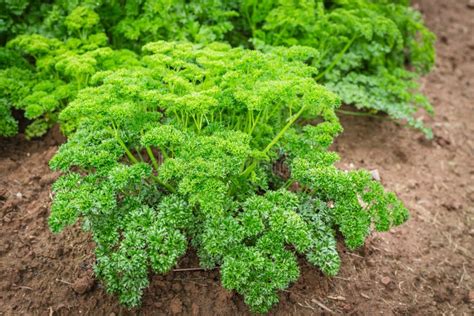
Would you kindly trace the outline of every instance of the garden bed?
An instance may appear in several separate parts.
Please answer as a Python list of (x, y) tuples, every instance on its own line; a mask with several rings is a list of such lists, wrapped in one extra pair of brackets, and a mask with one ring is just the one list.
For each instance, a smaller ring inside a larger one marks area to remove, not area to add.
[[(474, 273), (472, 247), (474, 243), (473, 214), (474, 196), (474, 166), (472, 159), (474, 152), (474, 86), (474, 41), (471, 33), (474, 28), (474, 9), (469, 9), (466, 1), (423, 1), (416, 1), (429, 26), (438, 36), (438, 61), (435, 69), (424, 81), (424, 91), (435, 106), (436, 115), (432, 123), (435, 136), (433, 141), (428, 141), (417, 131), (401, 128), (394, 123), (365, 117), (341, 117), (345, 132), (336, 141), (334, 147), (344, 160), (338, 165), (343, 169), (364, 168), (378, 171), (384, 185), (399, 195), (411, 212), (411, 218), (407, 223), (387, 233), (375, 233), (362, 248), (352, 254), (339, 245), (342, 261), (341, 272), (334, 278), (325, 277), (318, 269), (301, 260), (301, 279), (280, 295), (281, 302), (271, 310), (271, 314), (285, 315), (290, 314), (340, 313), (373, 314), (380, 312), (387, 314), (470, 314), (474, 303), (473, 280)], [(51, 200), (50, 185), (58, 175), (50, 171), (47, 163), (63, 140), (58, 131), (53, 130), (41, 140), (27, 141), (20, 136), (0, 142), (0, 213), (2, 224), (0, 235), (0, 315), (27, 314), (55, 315), (68, 314), (167, 314), (224, 315), (249, 313), (241, 297), (222, 288), (218, 271), (182, 271), (199, 266), (195, 253), (189, 253), (179, 262), (178, 270), (163, 276), (153, 275), (140, 309), (127, 310), (119, 305), (116, 297), (108, 295), (100, 283), (94, 280), (92, 270), (94, 259), (91, 237), (82, 232), (78, 225), (57, 235), (50, 232), (47, 222)]]

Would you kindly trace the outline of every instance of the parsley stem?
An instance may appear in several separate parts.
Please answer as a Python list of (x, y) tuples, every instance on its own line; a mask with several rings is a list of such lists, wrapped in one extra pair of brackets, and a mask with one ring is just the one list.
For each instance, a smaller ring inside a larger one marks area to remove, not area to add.
[(315, 78), (316, 81), (320, 80), (322, 78), (336, 66), (340, 61), (343, 57), (346, 52), (350, 47), (356, 38), (356, 36), (355, 34), (352, 38), (339, 53), (337, 56), (329, 66), (321, 73)]
[(305, 109), (307, 104), (305, 103), (301, 108), (296, 114), (292, 116), (288, 122), (283, 128), (273, 139), (267, 146), (262, 153), (266, 154), (280, 139), (288, 129), (299, 117), (303, 112)]
[(148, 155), (152, 162), (153, 167), (155, 168), (156, 172), (158, 172), (159, 166), (155, 157), (150, 147), (151, 146), (146, 146), (146, 150)]
[(366, 117), (372, 117), (380, 119), (389, 119), (382, 116), (365, 112), (360, 112), (350, 111), (338, 109), (336, 112), (344, 115), (348, 115)]
[(170, 185), (161, 181), (157, 176), (152, 175), (153, 180), (159, 185), (166, 189), (170, 192), (172, 193), (176, 193), (176, 190)]
[(138, 161), (128, 148), (120, 137), (119, 137), (116, 132), (115, 137), (116, 139), (119, 144), (124, 150), (126, 154), (133, 164), (134, 163), (138, 163)]
[[(263, 154), (266, 154), (280, 139), (289, 128), (298, 119), (305, 109), (307, 104), (304, 104), (299, 111), (290, 118), (288, 122), (272, 140), (265, 148), (263, 151)], [(255, 168), (257, 164), (257, 160), (255, 160), (247, 167), (248, 168), (241, 173), (242, 176), (246, 176), (252, 172)]]

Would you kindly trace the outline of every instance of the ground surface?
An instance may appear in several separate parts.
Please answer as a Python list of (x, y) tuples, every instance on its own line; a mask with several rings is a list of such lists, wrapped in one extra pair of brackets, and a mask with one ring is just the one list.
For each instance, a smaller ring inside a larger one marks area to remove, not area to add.
[[(408, 223), (389, 233), (377, 234), (370, 238), (364, 248), (354, 253), (347, 253), (341, 245), (343, 268), (337, 278), (328, 279), (316, 269), (301, 261), (301, 279), (281, 295), (281, 302), (270, 312), (275, 315), (336, 313), (361, 314), (439, 314), (472, 315), (474, 304), (474, 269), (473, 265), (474, 225), (474, 38), (474, 9), (468, 9), (467, 0), (419, 0), (416, 4), (423, 12), (429, 25), (438, 35), (438, 60), (436, 70), (424, 80), (424, 89), (435, 106), (437, 114), (433, 121), (435, 139), (429, 143), (417, 132), (401, 128), (394, 123), (366, 118), (342, 117), (345, 132), (333, 147), (343, 156), (339, 167), (377, 169), (385, 186), (395, 191), (411, 210), (411, 218)], [(93, 243), (77, 226), (57, 235), (52, 235), (47, 227), (50, 200), (50, 185), (57, 176), (48, 169), (47, 163), (61, 141), (57, 133), (51, 133), (45, 139), (29, 142), (16, 138), (12, 140), (0, 140), (0, 314), (10, 315), (27, 314), (55, 315), (74, 314), (108, 315), (131, 314), (175, 314), (212, 315), (249, 314), (241, 298), (221, 288), (218, 271), (172, 272), (165, 276), (154, 276), (140, 310), (127, 311), (121, 308), (114, 297), (107, 295), (101, 285), (93, 279), (91, 272)], [(197, 261), (192, 252), (180, 261), (179, 268), (196, 267)]]

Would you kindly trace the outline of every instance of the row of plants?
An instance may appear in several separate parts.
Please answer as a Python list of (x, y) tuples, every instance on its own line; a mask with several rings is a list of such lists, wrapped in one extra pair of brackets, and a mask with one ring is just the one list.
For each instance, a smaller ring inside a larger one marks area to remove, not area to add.
[[(260, 1), (248, 0), (232, 1), (210, 0), (184, 1), (84, 1), (15, 1), (0, 3), (0, 41), (7, 45), (0, 50), (0, 86), (2, 91), (0, 97), (0, 135), (9, 136), (18, 133), (17, 123), (11, 114), (12, 109), (20, 109), (32, 124), (25, 132), (28, 137), (42, 136), (57, 121), (58, 113), (77, 95), (77, 89), (86, 86), (92, 73), (114, 67), (128, 66), (127, 61), (122, 65), (122, 56), (110, 56), (106, 65), (102, 64), (96, 48), (107, 47), (127, 56), (134, 52), (140, 54), (141, 45), (158, 40), (186, 40), (198, 43), (225, 41), (233, 46), (268, 51), (280, 46), (302, 46), (314, 48), (313, 56), (304, 62), (319, 69), (313, 76), (316, 81), (339, 95), (344, 103), (350, 104), (371, 114), (387, 113), (390, 117), (422, 130), (429, 139), (432, 131), (424, 126), (420, 109), (431, 115), (432, 108), (426, 97), (419, 92), (418, 76), (430, 70), (434, 62), (434, 36), (423, 24), (420, 14), (408, 6), (408, 1), (380, 0), (375, 1), (365, 0), (350, 1), (344, 0), (324, 1), (320, 0), (280, 1), (272, 0)], [(46, 101), (40, 96), (46, 92), (51, 96)], [(56, 92), (52, 86), (67, 86)]]
[(362, 245), (372, 230), (385, 231), (407, 220), (409, 213), (394, 193), (388, 192), (364, 170), (346, 172), (335, 167), (339, 155), (328, 149), (342, 129), (338, 119), (341, 103), (351, 104), (371, 115), (382, 112), (423, 131), (429, 138), (431, 133), (416, 116), (420, 108), (432, 112), (428, 100), (418, 92), (417, 76), (430, 70), (434, 60), (433, 35), (424, 27), (419, 13), (410, 8), (407, 1), (286, 0), (108, 1), (2, 1), (0, 37), (4, 45), (0, 51), (0, 135), (15, 135), (19, 129), (11, 111), (18, 108), (29, 121), (26, 137), (41, 136), (58, 121), (68, 139), (49, 163), (63, 174), (53, 186), (54, 197), (49, 223), (55, 233), (80, 220), (96, 241), (96, 274), (125, 306), (139, 306), (150, 272), (165, 273), (171, 271), (190, 246), (197, 251), (202, 268), (220, 268), (223, 287), (240, 293), (253, 312), (267, 312), (278, 300), (278, 293), (299, 277), (298, 256), (303, 256), (329, 277), (338, 273), (341, 263), (336, 247), (338, 235), (351, 251)]

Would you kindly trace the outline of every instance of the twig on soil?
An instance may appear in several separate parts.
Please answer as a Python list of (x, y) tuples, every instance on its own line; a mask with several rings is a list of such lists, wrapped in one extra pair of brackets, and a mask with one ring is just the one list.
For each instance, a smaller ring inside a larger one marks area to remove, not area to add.
[(399, 264), (407, 270), (413, 273), (414, 273), (414, 270), (410, 267), (406, 265), (402, 264)]
[(436, 212), (432, 219), (433, 224), (435, 225), (439, 225), (440, 223), (437, 219), (438, 216), (440, 212), (438, 212), (440, 211)]
[(455, 247), (456, 248), (452, 251), (455, 252), (456, 250), (460, 250), (460, 252), (461, 252), (467, 257), (472, 260), (473, 258), (470, 253), (467, 249), (463, 247), (458, 245), (459, 244), (454, 243)]
[(448, 262), (448, 258), (445, 258), (442, 262), (438, 263), (437, 267), (438, 265), (438, 267), (446, 263), (450, 263)]
[(348, 252), (347, 253), (347, 254), (355, 257), (362, 258), (363, 260), (364, 257), (360, 255), (354, 253)]
[(458, 283), (458, 287), (460, 287), (463, 281), (465, 276), (467, 273), (465, 268), (465, 264), (464, 262), (462, 266), (463, 268), (463, 272)]
[(339, 295), (337, 296), (328, 296), (326, 297), (333, 300), (344, 301), (347, 299), (345, 297)]
[(326, 306), (324, 304), (313, 298), (311, 301), (316, 304), (320, 307), (328, 312), (335, 314), (334, 313), (334, 311), (333, 311)]
[(386, 251), (388, 251), (386, 249), (382, 249), (375, 246), (371, 245), (371, 249), (372, 248), (381, 252)]
[(340, 279), (346, 281), (352, 281), (352, 279), (342, 277), (334, 276), (332, 278)]
[(365, 298), (368, 299), (369, 299), (371, 298), (367, 295), (361, 292), (360, 291), (360, 295)]
[(455, 250), (460, 250), (464, 255), (470, 259), (474, 259), (473, 258), (468, 250), (454, 242), (451, 234), (449, 233), (442, 232), (443, 236), (447, 239), (448, 243), (451, 249), (452, 247), (450, 246), (454, 245), (454, 249), (452, 251), (453, 253), (457, 251)]
[(60, 279), (56, 279), (57, 282), (59, 282), (69, 285), (73, 285), (73, 283)]
[(13, 286), (19, 288), (23, 289), (34, 290), (33, 288), (26, 286), (24, 286), (13, 284)]
[(406, 281), (401, 281), (400, 283), (399, 281), (398, 287), (401, 293), (403, 293), (403, 291), (401, 285)]
[(49, 316), (53, 316), (54, 312), (52, 307), (50, 307), (49, 309), (50, 313), (49, 311)]
[(315, 309), (310, 305), (306, 302), (305, 301), (306, 305), (304, 305), (298, 302), (297, 304), (303, 307), (308, 308), (314, 311)]

